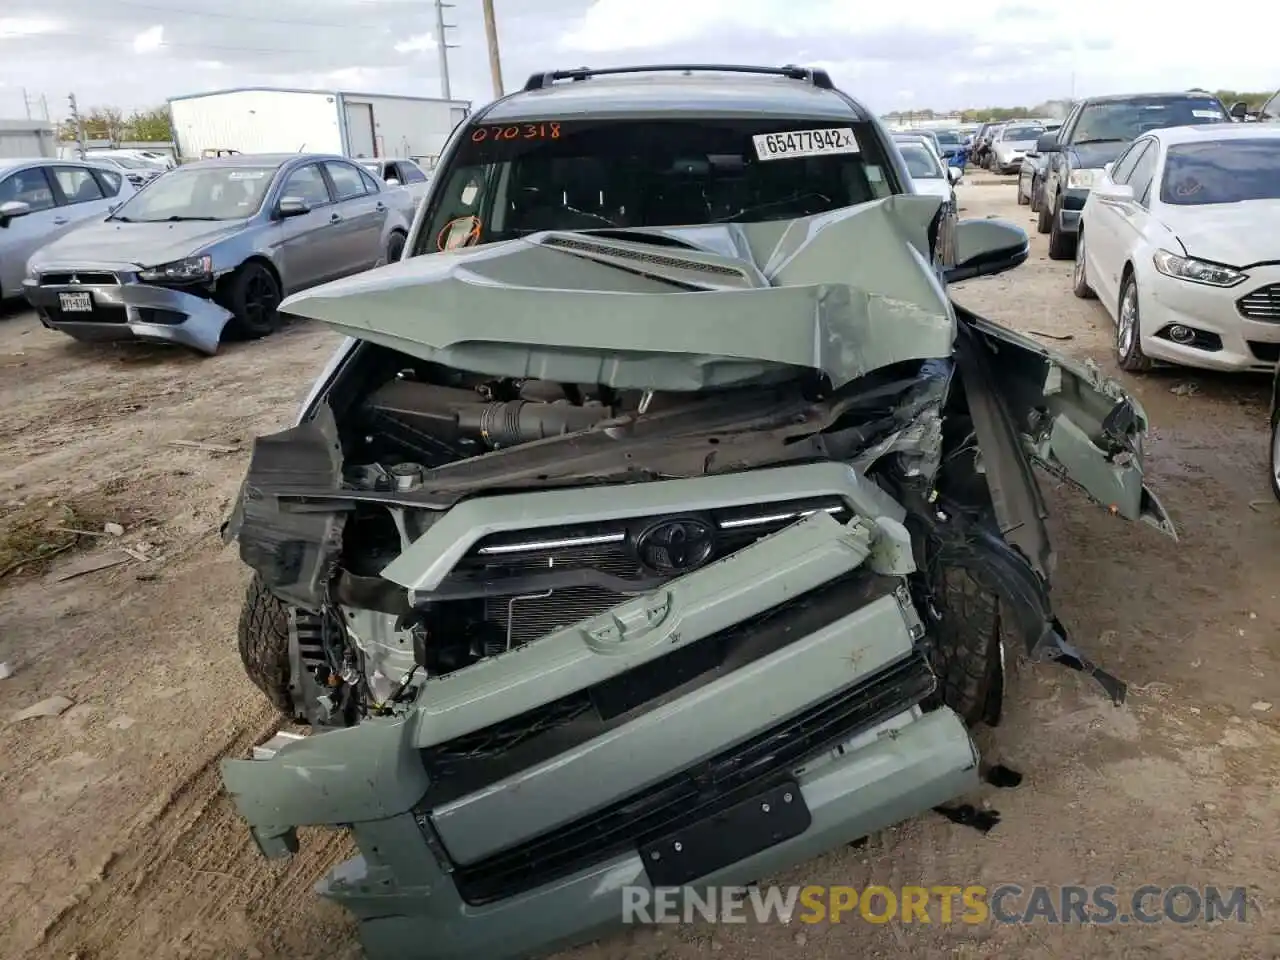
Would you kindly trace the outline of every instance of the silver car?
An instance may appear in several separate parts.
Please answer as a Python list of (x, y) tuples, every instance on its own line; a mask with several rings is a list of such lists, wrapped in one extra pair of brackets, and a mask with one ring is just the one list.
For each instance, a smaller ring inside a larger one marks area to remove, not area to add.
[(27, 261), (36, 250), (87, 220), (104, 218), (114, 206), (133, 195), (134, 189), (120, 173), (92, 163), (51, 160), (46, 157), (0, 160), (0, 300), (21, 296)]
[(413, 200), (405, 190), (387, 186), (354, 162), (336, 155), (238, 155), (186, 164), (151, 183), (107, 218), (88, 223), (34, 254), (23, 290), (46, 326), (82, 340), (139, 340), (180, 344), (208, 354), (216, 352), (224, 331), (246, 339), (265, 336), (278, 326), (280, 301), (288, 294), (399, 259), (413, 214)]
[(360, 159), (361, 165), (390, 186), (403, 186), (411, 195), (416, 203), (425, 196), (430, 179), (427, 173), (413, 160), (386, 158)]
[(1037, 122), (1025, 122), (1011, 121), (1001, 130), (992, 143), (990, 157), (990, 168), (993, 173), (1008, 174), (1018, 172), (1021, 168), (1023, 159), (1027, 152), (1034, 149), (1039, 138), (1045, 131), (1044, 125)]

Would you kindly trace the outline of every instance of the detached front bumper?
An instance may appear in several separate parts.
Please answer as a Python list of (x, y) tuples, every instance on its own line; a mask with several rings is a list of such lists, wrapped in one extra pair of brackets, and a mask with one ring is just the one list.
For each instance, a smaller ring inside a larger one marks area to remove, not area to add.
[[(24, 297), (37, 311), (44, 326), (85, 342), (140, 341), (180, 345), (211, 355), (217, 352), (223, 329), (232, 316), (228, 310), (209, 299), (177, 289), (138, 282), (132, 273), (88, 268), (78, 271), (60, 268), (46, 271), (39, 280), (28, 277), (23, 284)], [(89, 309), (82, 312), (63, 309), (63, 294), (74, 295), (88, 296)], [(70, 282), (71, 276), (82, 276), (96, 282)]]
[[(296, 826), (350, 826), (363, 854), (335, 869), (318, 889), (358, 916), (370, 958), (519, 958), (589, 939), (621, 922), (625, 886), (696, 886), (750, 882), (943, 803), (977, 784), (977, 754), (961, 721), (948, 709), (922, 712), (935, 681), (916, 645), (923, 631), (899, 575), (884, 572), (883, 538), (893, 539), (894, 517), (856, 517), (845, 525), (819, 513), (665, 587), (455, 675), (459, 685), (476, 692), (511, 659), (522, 659), (551, 686), (556, 662), (592, 679), (590, 686), (537, 704), (533, 711), (564, 711), (580, 697), (574, 721), (479, 759), (469, 747), (477, 736), (490, 741), (497, 727), (474, 730), (474, 701), (437, 682), (446, 710), (429, 688), (401, 718), (367, 720), (356, 727), (272, 744), (261, 759), (225, 761), (224, 781), (265, 855), (279, 856), (296, 849)], [(636, 705), (627, 698), (658, 675), (667, 691)], [(698, 671), (699, 657), (712, 649), (723, 652), (715, 665)]]

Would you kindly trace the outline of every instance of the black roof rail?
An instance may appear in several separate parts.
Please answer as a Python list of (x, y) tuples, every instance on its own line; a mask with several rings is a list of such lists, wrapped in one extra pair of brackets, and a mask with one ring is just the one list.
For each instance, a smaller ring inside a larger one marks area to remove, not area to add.
[(782, 76), (806, 82), (822, 89), (835, 89), (827, 70), (788, 65), (777, 67), (725, 64), (657, 64), (593, 69), (586, 67), (532, 74), (524, 86), (524, 91), (531, 91), (545, 88), (560, 80), (580, 81), (595, 76), (659, 72), (719, 72)]

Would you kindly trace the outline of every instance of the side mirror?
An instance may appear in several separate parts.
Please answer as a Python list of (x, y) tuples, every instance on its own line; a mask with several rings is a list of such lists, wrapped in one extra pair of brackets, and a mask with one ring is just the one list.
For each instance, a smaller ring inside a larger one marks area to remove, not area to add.
[(1233, 103), (1229, 110), (1230, 116), (1237, 120), (1242, 120), (1248, 115), (1248, 104), (1244, 101), (1238, 101)]
[(1014, 268), (1025, 262), (1029, 256), (1030, 242), (1027, 233), (1017, 225), (996, 219), (968, 219), (957, 222), (955, 230), (955, 265), (945, 270), (944, 277), (949, 284), (980, 276), (991, 276)]
[(1061, 151), (1058, 134), (1057, 132), (1049, 132), (1044, 134), (1037, 140), (1035, 149), (1037, 153), (1042, 154), (1052, 153)]
[(951, 184), (954, 185), (958, 184), (961, 180), (963, 173), (959, 167), (955, 166), (947, 166), (947, 172), (948, 178)]
[(0, 228), (7, 228), (12, 219), (25, 216), (31, 213), (31, 208), (28, 203), (20, 201), (8, 201), (0, 205)]
[(1089, 192), (1101, 201), (1115, 203), (1125, 203), (1134, 201), (1134, 192), (1132, 186), (1125, 184), (1116, 184), (1108, 181), (1097, 185)]
[(284, 219), (300, 216), (311, 212), (311, 206), (303, 198), (292, 196), (285, 196), (280, 201), (278, 207), (279, 216)]

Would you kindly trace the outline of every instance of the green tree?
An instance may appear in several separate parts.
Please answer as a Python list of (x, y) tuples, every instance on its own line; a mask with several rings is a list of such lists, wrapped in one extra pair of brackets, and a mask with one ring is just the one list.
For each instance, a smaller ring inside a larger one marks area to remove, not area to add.
[(166, 105), (140, 111), (135, 110), (126, 121), (127, 139), (137, 141), (169, 141), (172, 135), (169, 110)]
[(118, 107), (104, 106), (97, 106), (90, 109), (83, 117), (83, 122), (86, 140), (101, 140), (118, 141), (123, 138), (125, 131), (125, 123), (122, 111)]

